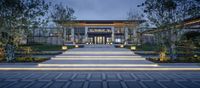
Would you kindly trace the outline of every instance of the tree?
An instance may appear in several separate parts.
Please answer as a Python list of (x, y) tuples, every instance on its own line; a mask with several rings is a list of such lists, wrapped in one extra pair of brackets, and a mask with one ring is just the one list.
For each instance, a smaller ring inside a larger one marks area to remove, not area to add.
[(133, 10), (135, 9), (130, 9), (128, 13), (127, 14), (127, 20), (129, 20), (128, 24), (127, 27), (128, 25), (128, 30), (133, 32), (129, 32), (132, 33), (133, 33), (131, 37), (130, 38), (131, 41), (133, 41), (133, 43), (137, 44), (139, 42), (137, 38), (139, 37), (137, 34), (137, 30), (139, 23), (135, 22), (135, 20), (138, 20), (139, 21), (143, 19), (142, 17), (142, 13), (141, 15), (138, 11)]
[(7, 61), (11, 61), (11, 60), (15, 59), (14, 50), (15, 52), (15, 47), (19, 44), (21, 40), (29, 34), (34, 24), (37, 25), (35, 24), (39, 25), (41, 20), (40, 21), (40, 17), (45, 15), (45, 14), (48, 9), (48, 4), (42, 0), (1, 0), (0, 3), (0, 32), (5, 34), (6, 36), (3, 37), (0, 42), (1, 42), (2, 46), (6, 47), (5, 48), (5, 54)]
[(193, 17), (199, 15), (200, 11), (200, 9), (199, 0), (146, 0), (142, 5), (138, 5), (142, 7), (143, 7), (144, 11), (147, 16), (147, 18), (157, 26), (157, 30), (165, 30), (166, 32), (163, 38), (164, 42), (160, 43), (163, 45), (169, 47), (170, 54), (170, 58), (172, 59), (176, 59), (176, 49), (175, 51), (176, 45), (175, 46), (176, 41), (176, 37), (178, 30), (175, 29), (180, 29), (184, 27), (184, 20), (188, 18), (189, 17)]
[[(60, 4), (55, 4), (54, 8), (51, 13), (51, 17), (56, 23), (59, 29), (60, 26), (61, 28), (61, 30), (59, 30), (59, 34), (61, 34), (59, 36), (63, 38), (63, 43), (65, 42), (66, 38), (66, 34), (64, 34), (66, 30), (64, 27), (65, 26), (69, 27), (66, 29), (70, 29), (68, 28), (73, 24), (72, 20), (73, 20), (76, 18), (72, 15), (74, 15), (74, 10), (66, 5), (67, 6), (63, 6), (60, 2)], [(69, 34), (68, 32), (67, 34)]]

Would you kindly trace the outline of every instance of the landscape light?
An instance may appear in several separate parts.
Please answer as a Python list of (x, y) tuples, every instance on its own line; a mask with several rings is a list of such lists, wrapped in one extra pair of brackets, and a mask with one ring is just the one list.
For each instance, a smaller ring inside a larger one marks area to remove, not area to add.
[(75, 44), (75, 48), (78, 48), (80, 46), (76, 45)]
[(131, 46), (131, 50), (136, 50), (136, 47), (135, 46)]
[(62, 50), (67, 50), (68, 49), (67, 46), (62, 46)]

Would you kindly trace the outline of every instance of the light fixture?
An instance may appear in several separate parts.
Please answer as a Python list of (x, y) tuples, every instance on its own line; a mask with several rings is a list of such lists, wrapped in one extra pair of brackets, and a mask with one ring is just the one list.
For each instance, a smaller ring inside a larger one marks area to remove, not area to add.
[(124, 45), (120, 45), (120, 48), (124, 48)]
[(75, 48), (78, 48), (80, 46), (76, 45), (75, 44)]
[(67, 46), (62, 46), (62, 50), (67, 50), (68, 49)]
[(136, 50), (136, 47), (135, 46), (131, 46), (131, 50)]

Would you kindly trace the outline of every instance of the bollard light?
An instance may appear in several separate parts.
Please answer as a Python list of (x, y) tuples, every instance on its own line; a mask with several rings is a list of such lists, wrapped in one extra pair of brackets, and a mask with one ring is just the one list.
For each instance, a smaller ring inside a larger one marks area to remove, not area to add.
[(68, 49), (67, 46), (62, 46), (62, 50), (67, 50)]
[(76, 45), (75, 44), (75, 48), (78, 48), (80, 46)]
[(136, 50), (136, 47), (135, 46), (131, 46), (131, 50)]
[(199, 56), (195, 54), (194, 57), (197, 58)]

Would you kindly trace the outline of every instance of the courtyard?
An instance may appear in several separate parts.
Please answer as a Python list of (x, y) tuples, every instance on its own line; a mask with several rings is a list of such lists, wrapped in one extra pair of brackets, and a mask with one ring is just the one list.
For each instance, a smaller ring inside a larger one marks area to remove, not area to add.
[(0, 0), (0, 88), (200, 88), (200, 0), (113, 0)]

